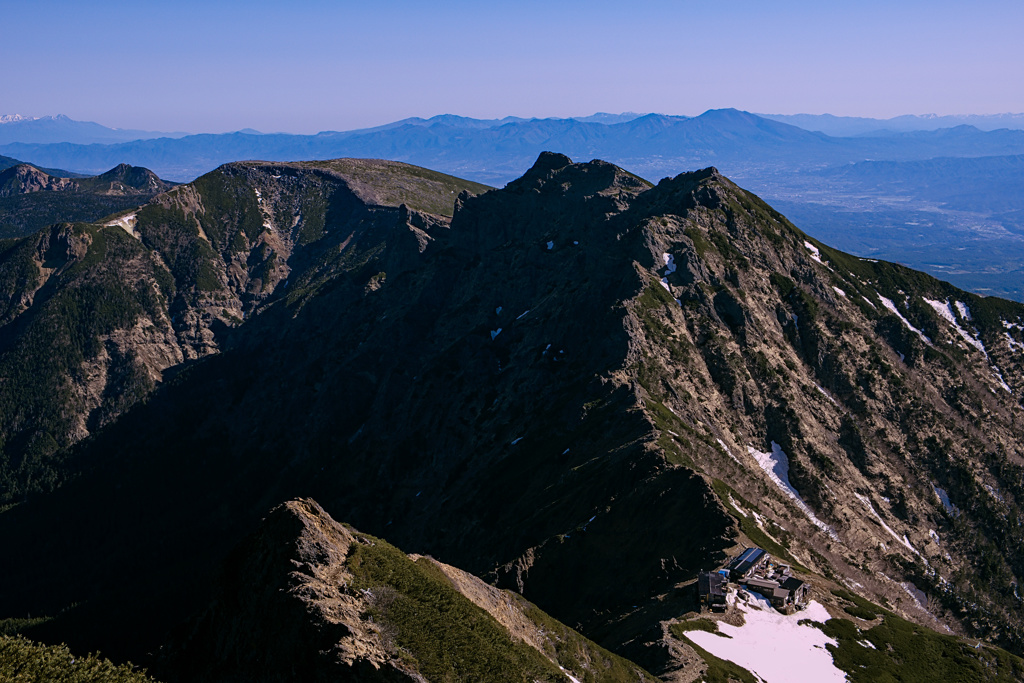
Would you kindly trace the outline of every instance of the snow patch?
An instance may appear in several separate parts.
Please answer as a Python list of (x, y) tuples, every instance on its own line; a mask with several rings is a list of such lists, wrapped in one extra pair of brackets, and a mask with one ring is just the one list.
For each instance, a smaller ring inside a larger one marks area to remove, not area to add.
[(500, 315), (501, 312), (503, 307), (502, 306), (498, 306), (495, 311), (496, 315)]
[(718, 443), (726, 453), (729, 457), (739, 464), (740, 462), (725, 443), (721, 439), (716, 437)]
[(819, 264), (826, 265), (821, 258), (819, 249), (814, 245), (808, 241), (804, 241), (804, 245), (808, 250), (811, 254), (811, 258), (819, 263)]
[(581, 683), (581, 681), (573, 676), (568, 670), (563, 667), (559, 666), (560, 669), (566, 677), (570, 679), (571, 683)]
[(955, 305), (962, 318), (967, 321), (973, 321), (968, 307), (962, 302), (956, 300)]
[(831, 527), (819, 519), (805, 502), (800, 498), (799, 494), (789, 481), (789, 464), (787, 455), (776, 442), (772, 441), (772, 453), (762, 452), (748, 445), (748, 452), (756, 460), (758, 464), (769, 476), (779, 489), (797, 505), (817, 527), (827, 534), (834, 540), (839, 541), (838, 536)]
[(929, 530), (929, 535), (936, 543), (940, 543), (940, 538), (936, 531), (934, 530)]
[(492, 340), (494, 340), (502, 331), (502, 327), (501, 329), (500, 327), (495, 330), (490, 331), (490, 335)]
[(729, 502), (734, 508), (740, 514), (745, 517), (749, 516), (745, 509), (740, 505), (730, 493), (729, 496)]
[(737, 598), (734, 603), (744, 615), (744, 625), (739, 627), (718, 621), (719, 633), (729, 637), (697, 630), (684, 632), (687, 638), (715, 656), (732, 662), (750, 671), (766, 683), (787, 683), (798, 679), (818, 683), (839, 683), (847, 680), (845, 673), (836, 667), (826, 645), (837, 645), (836, 641), (813, 626), (798, 624), (800, 620), (807, 619), (823, 623), (832, 617), (818, 601), (812, 601), (805, 610), (792, 615), (781, 615), (762, 599), (751, 598), (748, 602)]
[[(970, 334), (960, 326), (956, 319), (952, 305), (947, 301), (943, 302), (922, 297), (925, 302), (930, 306), (943, 318), (950, 324), (963, 339), (983, 353), (987, 359), (988, 355), (982, 342), (976, 337)], [(958, 309), (967, 310), (960, 301), (956, 301)], [(967, 316), (961, 315), (964, 319), (969, 320), (969, 311), (967, 311)]]
[(845, 291), (838, 287), (834, 286), (833, 287), (834, 291), (840, 296), (844, 297), (845, 298), (847, 296)]
[(932, 487), (946, 511), (949, 513), (954, 514), (958, 511), (955, 505), (952, 504), (950, 500), (947, 492), (943, 489), (934, 485)]
[[(983, 343), (980, 338), (969, 333), (959, 325), (953, 312), (953, 307), (948, 300), (944, 302), (923, 298), (924, 301), (930, 305), (939, 315), (949, 322), (963, 339), (982, 353), (992, 372), (997, 381), (1005, 391), (1012, 394), (1013, 392), (1002, 376), (1001, 371), (992, 361)], [(955, 305), (962, 318), (971, 321), (969, 309), (961, 301), (956, 301)]]
[(868, 509), (872, 514), (878, 523), (894, 538), (901, 544), (916, 555), (920, 556), (920, 554), (911, 544), (905, 535), (901, 536), (888, 526), (875, 509), (868, 498), (856, 492), (855, 495)]
[(510, 445), (515, 445), (521, 441), (524, 437), (519, 437), (511, 441)]
[(666, 269), (666, 275), (669, 275), (675, 272), (677, 268), (672, 255), (664, 252), (663, 257)]
[(120, 227), (131, 236), (141, 240), (141, 237), (135, 229), (137, 221), (137, 214), (133, 212), (103, 225), (110, 227)]
[(837, 401), (823, 388), (819, 384), (815, 384), (816, 389), (829, 400), (835, 405), (839, 405)]
[(552, 241), (548, 241), (546, 246), (548, 250), (552, 250), (554, 246), (554, 242)]
[(927, 345), (931, 346), (932, 344), (931, 340), (922, 332), (911, 324), (901, 313), (897, 308), (894, 302), (890, 299), (878, 294), (880, 300), (885, 307), (899, 318), (907, 328), (916, 333)]
[(1024, 351), (1024, 344), (1016, 340), (1011, 336), (1009, 332), (1004, 331), (1008, 344), (1010, 347), (1011, 351)]

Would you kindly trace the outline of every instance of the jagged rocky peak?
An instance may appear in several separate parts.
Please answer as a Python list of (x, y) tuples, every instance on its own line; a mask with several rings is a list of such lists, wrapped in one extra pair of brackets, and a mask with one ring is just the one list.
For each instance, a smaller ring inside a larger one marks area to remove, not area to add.
[(37, 168), (28, 164), (18, 164), (0, 172), (0, 197), (9, 197), (15, 195), (47, 191), (64, 191), (77, 189), (79, 184), (68, 178), (60, 178), (52, 176)]

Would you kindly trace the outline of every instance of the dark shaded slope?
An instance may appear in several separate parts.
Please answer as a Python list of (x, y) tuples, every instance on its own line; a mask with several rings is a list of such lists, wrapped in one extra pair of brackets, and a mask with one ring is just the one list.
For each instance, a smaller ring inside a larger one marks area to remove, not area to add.
[[(273, 502), (300, 494), (317, 496), (336, 514), (419, 552), (426, 551), (478, 573), (512, 561), (531, 548), (560, 541), (596, 516), (587, 532), (595, 541), (574, 555), (593, 563), (588, 580), (541, 568), (557, 555), (546, 550), (528, 586), (565, 595), (550, 611), (600, 623), (642, 598), (667, 589), (716, 557), (730, 524), (701, 478), (666, 465), (622, 369), (632, 343), (623, 302), (643, 289), (633, 260), (651, 261), (627, 202), (646, 186), (609, 164), (566, 166), (569, 160), (551, 155), (506, 191), (466, 199), (450, 228), (423, 214), (394, 212), (389, 225), (368, 226), (321, 270), (332, 274), (254, 319), (232, 349), (195, 365), (147, 403), (80, 448), (79, 461), (93, 463), (88, 474), (47, 499), (9, 510), (1, 521), (23, 560), (5, 570), (23, 590), (4, 596), (4, 611), (56, 610), (74, 601), (82, 604), (48, 632), (134, 653), (154, 648), (167, 628), (205, 598), (209, 573), (226, 547)], [(606, 592), (598, 605), (589, 602), (610, 585), (633, 585), (633, 591)], [(38, 565), (31, 559), (74, 557), (71, 563)], [(666, 556), (679, 558), (676, 567), (661, 566)], [(31, 527), (51, 530), (44, 536), (28, 533)], [(623, 534), (642, 522), (645, 533)]]
[[(347, 258), (334, 259), (340, 248), (365, 231), (392, 225), (402, 203), (421, 210), (450, 215), (459, 191), (483, 192), (486, 187), (404, 164), (371, 160), (336, 160), (328, 162), (282, 165), (252, 163), (231, 165), (159, 196), (138, 209), (100, 225), (59, 225), (25, 238), (0, 242), (0, 380), (6, 388), (0, 399), (0, 506), (53, 487), (67, 475), (57, 452), (103, 426), (147, 394), (169, 369), (216, 351), (232, 329), (282, 297), (291, 277), (289, 296), (306, 296), (344, 265)], [(151, 192), (160, 188), (160, 181), (146, 170), (121, 165), (104, 175), (84, 180), (54, 179), (29, 166), (19, 167), (14, 189), (37, 189), (54, 180), (105, 192)]]
[[(452, 219), (369, 201), (347, 180), (307, 252), (294, 216), (328, 184), (291, 185), (300, 173), (293, 165), (241, 164), (171, 194), (174, 200), (140, 217), (142, 239), (171, 264), (179, 247), (202, 249), (215, 287), (205, 292), (213, 318), (224, 301), (250, 319), (216, 337), (221, 354), (193, 362), (146, 403), (77, 449), (72, 460), (85, 470), (78, 482), (0, 515), (0, 530), (15, 551), (2, 569), (23, 592), (3, 594), (0, 612), (52, 612), (77, 602), (47, 633), (133, 654), (153, 649), (170, 626), (207, 598), (212, 567), (262, 512), (283, 499), (310, 494), (358, 526), (516, 589), (554, 615), (659, 674), (673, 671), (687, 657), (665, 641), (665, 624), (693, 606), (686, 581), (719, 562), (736, 541), (759, 544), (806, 569), (820, 587), (852, 586), (911, 619), (973, 633), (1021, 649), (1021, 609), (1014, 589), (1022, 566), (1020, 518), (1024, 308), (1011, 302), (981, 298), (901, 266), (858, 259), (811, 240), (766, 204), (709, 168), (651, 185), (605, 162), (572, 164), (562, 155), (543, 154), (524, 178), (477, 197), (460, 196)], [(927, 593), (924, 603), (909, 599), (909, 581)]]

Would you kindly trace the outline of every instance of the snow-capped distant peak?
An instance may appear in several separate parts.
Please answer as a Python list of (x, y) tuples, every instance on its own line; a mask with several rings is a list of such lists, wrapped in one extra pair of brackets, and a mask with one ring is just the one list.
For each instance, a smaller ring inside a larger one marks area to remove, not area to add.
[(0, 124), (7, 123), (16, 123), (21, 121), (25, 121), (38, 120), (39, 117), (29, 117), (23, 116), (19, 114), (8, 114), (4, 115), (0, 115)]

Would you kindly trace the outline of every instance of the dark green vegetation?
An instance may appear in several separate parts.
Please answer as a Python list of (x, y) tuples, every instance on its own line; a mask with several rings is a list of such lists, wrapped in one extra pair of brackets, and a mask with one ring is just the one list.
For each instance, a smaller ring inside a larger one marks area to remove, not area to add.
[(546, 638), (543, 650), (548, 657), (570, 672), (583, 683), (653, 681), (654, 677), (631, 662), (606, 650), (584, 636), (553, 618), (537, 607), (520, 596), (512, 593), (512, 595), (528, 619), (537, 625)]
[(684, 638), (684, 632), (697, 630), (719, 634), (718, 626), (716, 621), (701, 617), (671, 624), (670, 631), (678, 639)]
[(70, 179), (64, 174), (56, 176), (54, 171), (48, 172), (22, 163), (0, 171), (0, 238), (22, 237), (57, 222), (90, 222), (136, 207), (174, 185), (162, 180), (147, 169), (122, 164), (102, 174), (91, 177), (74, 174)]
[(47, 646), (35, 643), (19, 636), (0, 635), (0, 681), (34, 681), (52, 683), (145, 683), (155, 680), (135, 670), (131, 665), (117, 665), (96, 655), (78, 656), (72, 654), (66, 646)]
[(706, 670), (702, 678), (703, 683), (757, 683), (758, 679), (749, 671), (733, 662), (716, 657), (699, 646), (687, 640), (686, 644), (696, 652), (704, 661), (706, 665)]
[(408, 667), (421, 673), (429, 680), (487, 681), (491, 680), (524, 681), (563, 681), (564, 677), (556, 666), (537, 651), (521, 642), (514, 641), (498, 623), (453, 588), (447, 577), (426, 557), (413, 563), (405, 554), (381, 540), (372, 537), (356, 536), (360, 543), (354, 544), (347, 563), (354, 576), (356, 589), (371, 591), (373, 608), (369, 615), (388, 632), (392, 632), (401, 656)]
[[(16, 503), (30, 493), (51, 490), (70, 474), (56, 453), (106, 422), (154, 388), (153, 378), (136, 350), (119, 346), (112, 338), (118, 331), (131, 329), (142, 320), (152, 329), (145, 336), (159, 338), (153, 325), (162, 323), (167, 299), (151, 284), (161, 269), (142, 245), (119, 228), (62, 224), (22, 240), (0, 241), (0, 289), (5, 295), (5, 309), (0, 320), (0, 375), (6, 383), (0, 397), (0, 504)], [(94, 396), (82, 386), (97, 371), (107, 375), (104, 389)], [(24, 308), (26, 298), (33, 303), (29, 311)]]
[(839, 642), (838, 646), (827, 646), (833, 655), (836, 666), (846, 672), (851, 683), (868, 683), (892, 681), (930, 683), (934, 681), (947, 681), (955, 683), (980, 683), (990, 681), (1019, 681), (1024, 675), (1024, 660), (1003, 650), (982, 644), (976, 648), (962, 638), (939, 634), (887, 613), (880, 624), (862, 631), (851, 621), (844, 619), (831, 619), (824, 626), (824, 632)]
[(521, 598), (516, 603), (537, 626), (547, 641), (546, 655), (514, 638), (490, 616), (457, 591), (442, 571), (428, 558), (411, 561), (405, 554), (380, 539), (358, 534), (346, 563), (355, 577), (354, 588), (369, 591), (372, 608), (369, 615), (392, 637), (404, 662), (430, 680), (489, 681), (564, 681), (565, 677), (553, 660), (587, 683), (622, 682), (654, 679), (629, 662), (604, 650)]
[[(410, 551), (427, 553), (516, 592), (596, 643), (658, 674), (674, 670), (678, 654), (661, 625), (693, 609), (692, 578), (721, 564), (742, 535), (817, 574), (864, 585), (864, 595), (923, 622), (932, 619), (887, 576), (921, 587), (937, 615), (955, 627), (1021, 651), (1022, 612), (1013, 590), (1020, 567), (1020, 437), (1024, 306), (974, 297), (906, 268), (856, 259), (811, 240), (775, 211), (710, 168), (650, 185), (604, 161), (576, 165), (562, 155), (543, 154), (525, 176), (500, 190), (456, 193), (457, 181), (388, 162), (238, 163), (160, 196), (138, 211), (133, 231), (72, 225), (65, 259), (47, 267), (49, 248), (27, 240), (10, 243), (7, 341), (15, 349), (31, 326), (48, 320), (83, 349), (66, 386), (86, 396), (75, 433), (51, 431), (55, 490), (36, 489), (0, 515), (8, 590), (0, 586), (0, 615), (57, 614), (30, 635), (133, 659), (159, 648), (175, 625), (218, 603), (211, 579), (228, 552), (277, 501), (312, 496), (336, 516)], [(230, 618), (208, 612), (207, 633), (240, 633), (251, 640), (192, 659), (224, 662), (253, 643), (276, 643), (259, 601), (238, 590)], [(107, 327), (83, 335), (84, 312), (67, 303), (52, 316), (45, 303), (79, 295), (125, 258), (136, 264), (121, 289), (154, 292), (164, 307), (107, 306), (133, 298), (112, 287), (85, 301)], [(444, 617), (437, 604), (414, 613), (412, 597), (376, 606), (428, 666), (451, 666), (455, 646), (417, 641), (419, 626)], [(328, 616), (279, 605), (295, 628), (269, 669), (291, 660), (309, 636), (326, 653), (345, 639)], [(115, 352), (138, 359), (155, 385), (127, 405), (97, 410), (104, 397), (123, 395), (109, 380)], [(265, 584), (256, 558), (247, 585), (269, 600), (292, 584)], [(461, 639), (498, 653), (483, 627)], [(299, 568), (285, 572), (309, 592), (316, 572)], [(983, 353), (925, 301), (940, 303)], [(789, 497), (761, 468), (789, 481), (802, 500)], [(340, 606), (366, 597), (359, 591), (333, 594)], [(946, 510), (933, 487), (941, 487), (956, 507)], [(340, 591), (340, 583), (322, 582), (312, 591)], [(567, 635), (562, 648), (571, 654), (581, 643)], [(47, 357), (35, 343), (25, 363)]]

